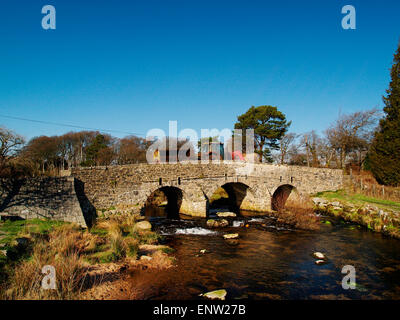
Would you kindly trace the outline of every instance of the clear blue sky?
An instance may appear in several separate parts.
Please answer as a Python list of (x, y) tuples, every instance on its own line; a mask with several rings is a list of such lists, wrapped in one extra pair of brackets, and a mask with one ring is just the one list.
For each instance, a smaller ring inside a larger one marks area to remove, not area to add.
[[(52, 0), (40, 1), (2, 0), (0, 4), (0, 114), (54, 122), (68, 123), (80, 126), (144, 133), (153, 128), (168, 129), (168, 120), (178, 120), (180, 128), (232, 128), (237, 116), (253, 105), (275, 105), (293, 121), (291, 131), (300, 133), (314, 129), (321, 132), (341, 113), (382, 106), (382, 96), (389, 83), (389, 70), (400, 36), (400, 1), (332, 0), (226, 1), (222, 0), (102, 1)], [(62, 134), (72, 129), (0, 118), (0, 123), (29, 138), (42, 134), (49, 135)], [(41, 28), (41, 7), (47, 4), (54, 5), (57, 11), (57, 30), (46, 31)], [(347, 4), (354, 5), (357, 11), (357, 30), (343, 30), (341, 26), (341, 7)]]

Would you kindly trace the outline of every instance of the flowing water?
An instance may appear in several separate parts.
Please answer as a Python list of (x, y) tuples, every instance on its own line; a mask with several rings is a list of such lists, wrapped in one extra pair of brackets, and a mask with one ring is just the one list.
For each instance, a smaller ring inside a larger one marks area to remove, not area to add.
[[(198, 299), (201, 293), (224, 288), (228, 291), (227, 299), (400, 299), (400, 241), (377, 234), (355, 225), (333, 220), (331, 224), (321, 223), (321, 231), (300, 231), (278, 226), (274, 219), (269, 217), (253, 217), (242, 211), (241, 216), (230, 221), (230, 227), (210, 230), (205, 226), (205, 219), (182, 218), (175, 220), (163, 218), (161, 212), (152, 212), (148, 218), (159, 232), (164, 235), (164, 242), (175, 250), (171, 255), (176, 258), (176, 266), (163, 271), (144, 271), (132, 277), (132, 287), (139, 291), (139, 298), (148, 299)], [(356, 270), (356, 289), (343, 290), (341, 281), (345, 275), (340, 272), (345, 265), (353, 265)], [(324, 253), (328, 259), (324, 265), (315, 265), (316, 259), (311, 255), (317, 251)], [(222, 236), (227, 233), (239, 233), (240, 239), (227, 241)], [(206, 254), (199, 253), (204, 249), (208, 250)], [(329, 218), (322, 217), (321, 222)]]

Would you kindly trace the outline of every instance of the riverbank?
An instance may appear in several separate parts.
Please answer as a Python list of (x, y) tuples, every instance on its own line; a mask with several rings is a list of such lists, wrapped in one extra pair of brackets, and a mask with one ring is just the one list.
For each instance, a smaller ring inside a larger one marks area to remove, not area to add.
[[(69, 223), (36, 219), (32, 220), (6, 221), (0, 222), (0, 298), (16, 300), (23, 299), (115, 299), (119, 297), (115, 294), (126, 290), (126, 276), (136, 270), (168, 269), (173, 265), (173, 258), (168, 255), (172, 249), (164, 245), (159, 245), (160, 235), (151, 230), (151, 224), (137, 215), (128, 216), (124, 215), (117, 215), (107, 218), (99, 218), (95, 225), (89, 230), (83, 229), (76, 225)], [(54, 267), (56, 283), (56, 290), (43, 290), (42, 279), (46, 276), (42, 273), (42, 269), (45, 265)]]
[(341, 190), (334, 192), (324, 192), (318, 194), (312, 199), (315, 205), (315, 210), (320, 213), (340, 218), (346, 221), (356, 223), (367, 228), (372, 231), (379, 232), (400, 240), (400, 202), (393, 201), (370, 197), (360, 194), (354, 194)]

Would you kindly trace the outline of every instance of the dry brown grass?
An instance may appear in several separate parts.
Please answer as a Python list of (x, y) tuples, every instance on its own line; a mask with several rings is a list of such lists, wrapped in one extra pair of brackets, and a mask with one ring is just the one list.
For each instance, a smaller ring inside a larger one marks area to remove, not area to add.
[(346, 191), (353, 194), (362, 194), (369, 197), (385, 200), (388, 200), (398, 202), (400, 201), (400, 187), (392, 187), (380, 185), (375, 179), (371, 173), (367, 171), (362, 171), (357, 175), (352, 175), (347, 177), (345, 185)]
[(152, 254), (152, 258), (150, 266), (150, 268), (161, 269), (167, 269), (173, 266), (173, 262), (174, 260), (165, 253), (161, 251), (157, 251)]
[[(86, 265), (79, 253), (79, 247), (75, 246), (75, 241), (79, 242), (82, 238), (82, 233), (74, 226), (66, 225), (50, 233), (48, 240), (42, 239), (36, 241), (33, 250), (32, 257), (28, 260), (22, 261), (17, 264), (11, 277), (3, 298), (16, 300), (25, 299), (31, 299), (35, 300), (46, 299), (73, 299), (78, 296), (83, 286), (86, 272)], [(56, 290), (46, 290), (42, 288), (41, 282), (44, 276), (41, 269), (47, 265), (54, 266), (56, 273)]]
[(99, 220), (96, 224), (96, 227), (102, 229), (106, 230), (110, 233), (114, 232), (114, 231), (118, 232), (119, 231), (127, 233), (132, 232), (133, 228), (137, 221), (137, 217), (134, 215), (116, 215), (110, 217), (106, 219)]
[[(278, 222), (282, 223), (287, 224), (297, 229), (306, 230), (318, 230), (320, 227), (320, 219), (316, 216), (312, 202), (308, 197), (303, 196), (294, 198), (290, 198), (284, 203), (278, 206), (279, 210), (275, 213), (278, 219)], [(278, 202), (284, 200), (278, 198), (276, 201)]]

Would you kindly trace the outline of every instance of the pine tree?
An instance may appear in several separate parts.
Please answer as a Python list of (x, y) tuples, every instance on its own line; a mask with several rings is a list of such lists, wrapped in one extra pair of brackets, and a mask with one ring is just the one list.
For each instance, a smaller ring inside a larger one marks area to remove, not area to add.
[(272, 162), (271, 150), (276, 150), (280, 148), (278, 143), (286, 133), (291, 124), (291, 121), (288, 122), (285, 115), (276, 108), (278, 107), (266, 105), (268, 106), (251, 107), (246, 113), (239, 116), (234, 128), (243, 130), (243, 136), (245, 136), (245, 129), (254, 129), (255, 143), (255, 151), (268, 162)]
[(387, 185), (396, 186), (400, 185), (400, 44), (394, 56), (394, 60), (391, 71), (391, 80), (388, 91), (386, 90), (387, 96), (383, 98), (385, 105), (384, 109), (385, 117), (380, 122), (380, 129), (376, 132), (368, 157), (368, 163), (372, 172), (379, 183)]

